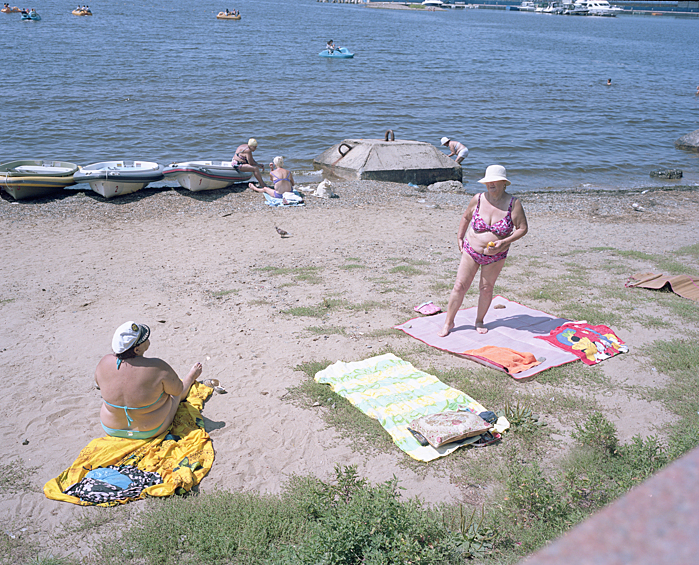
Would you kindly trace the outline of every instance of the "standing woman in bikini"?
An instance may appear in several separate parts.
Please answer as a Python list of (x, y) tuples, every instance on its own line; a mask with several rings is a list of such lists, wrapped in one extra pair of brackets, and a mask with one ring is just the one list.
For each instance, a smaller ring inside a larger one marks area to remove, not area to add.
[(475, 326), (478, 333), (485, 334), (488, 330), (484, 322), (484, 317), (491, 304), (495, 282), (503, 267), (511, 244), (525, 235), (528, 230), (527, 220), (520, 200), (506, 192), (506, 187), (512, 183), (506, 178), (506, 168), (499, 165), (491, 165), (486, 170), (485, 177), (478, 182), (486, 185), (487, 191), (472, 198), (461, 220), (457, 234), (458, 247), (462, 255), (457, 274), (456, 281), (450, 296), (445, 323), (438, 335), (443, 338), (452, 331), (456, 314), (461, 306), (465, 295), (472, 283), (479, 268), (481, 269), (479, 288), (479, 296)]
[(166, 432), (172, 423), (180, 401), (185, 399), (191, 386), (202, 372), (202, 364), (196, 363), (182, 381), (168, 364), (160, 359), (143, 357), (150, 345), (150, 329), (145, 325), (127, 321), (116, 330), (112, 343), (113, 354), (105, 356), (99, 363), (95, 373), (95, 380), (103, 398), (100, 419), (104, 430), (109, 436), (133, 439), (149, 439)]

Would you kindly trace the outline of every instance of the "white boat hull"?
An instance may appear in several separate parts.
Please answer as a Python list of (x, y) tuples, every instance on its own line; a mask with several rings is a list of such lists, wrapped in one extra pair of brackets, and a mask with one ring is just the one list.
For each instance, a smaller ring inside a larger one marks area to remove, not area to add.
[(193, 172), (188, 172), (186, 173), (180, 173), (174, 176), (174, 177), (181, 186), (191, 191), (199, 191), (220, 189), (225, 188), (231, 185), (232, 181), (210, 179)]
[(180, 186), (191, 191), (198, 191), (222, 189), (237, 183), (247, 182), (252, 177), (252, 173), (239, 172), (228, 162), (197, 161), (174, 163), (165, 168), (164, 172), (165, 178), (176, 180)]
[(93, 191), (107, 199), (132, 193), (142, 189), (151, 182), (156, 182), (163, 179), (162, 167), (155, 162), (137, 161), (109, 161), (92, 164), (82, 168), (74, 176), (75, 181), (79, 183), (87, 183)]
[(131, 183), (120, 181), (114, 181), (101, 179), (89, 182), (90, 187), (93, 191), (107, 199), (136, 192), (137, 191), (142, 189), (148, 184), (147, 182)]

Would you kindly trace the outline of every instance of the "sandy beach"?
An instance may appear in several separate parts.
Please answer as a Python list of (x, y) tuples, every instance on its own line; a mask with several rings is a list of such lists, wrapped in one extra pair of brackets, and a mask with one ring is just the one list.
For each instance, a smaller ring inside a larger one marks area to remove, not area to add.
[[(359, 361), (387, 348), (413, 351), (426, 367), (481, 367), (463, 359), (433, 350), (390, 329), (414, 316), (413, 307), (430, 299), (445, 309), (459, 260), (455, 233), (469, 194), (425, 192), (402, 184), (367, 182), (336, 182), (337, 200), (308, 197), (306, 207), (277, 209), (265, 206), (262, 196), (247, 189), (193, 193), (178, 189), (150, 189), (108, 201), (92, 193), (67, 191), (65, 196), (18, 203), (3, 194), (0, 200), (1, 265), (0, 272), (0, 371), (9, 385), (0, 402), (0, 436), (4, 463), (21, 460), (36, 471), (29, 479), (34, 488), (22, 492), (0, 493), (0, 516), (49, 548), (53, 530), (87, 513), (101, 510), (47, 500), (40, 488), (66, 468), (90, 440), (103, 434), (99, 423), (100, 395), (92, 377), (99, 359), (109, 352), (114, 328), (131, 318), (152, 328), (150, 356), (164, 358), (182, 377), (196, 361), (204, 364), (203, 378), (218, 378), (229, 394), (212, 396), (202, 411), (217, 454), (213, 469), (200, 485), (201, 492), (221, 488), (277, 493), (290, 474), (310, 474), (329, 479), (336, 463), (353, 464), (374, 483), (398, 476), (407, 496), (417, 496), (429, 503), (473, 499), (446, 465), (423, 465), (418, 471), (406, 464), (403, 452), (356, 451), (323, 421), (320, 408), (306, 409), (287, 399), (287, 391), (307, 377), (295, 367), (308, 361)], [(590, 303), (600, 300), (597, 289), (614, 289), (622, 303), (625, 292), (652, 293), (642, 289), (626, 290), (623, 285), (631, 274), (658, 270), (646, 256), (665, 256), (697, 242), (699, 190), (688, 188), (617, 193), (539, 192), (520, 195), (531, 227), (528, 235), (513, 246), (495, 291), (544, 312), (558, 309), (561, 304), (525, 297), (544, 280), (564, 281), (571, 262), (584, 267), (593, 290), (581, 291), (575, 300)], [(638, 354), (645, 345), (670, 335), (678, 321), (649, 302), (648, 310), (615, 330), (631, 350), (602, 364), (599, 369), (610, 382), (659, 387), (663, 377)], [(624, 439), (654, 432), (643, 423), (661, 419), (664, 408), (630, 389), (622, 395), (594, 394)], [(491, 370), (493, 379), (536, 395), (560, 394), (540, 382), (515, 383), (506, 375)], [(325, 300), (341, 298), (345, 307), (329, 309), (322, 317), (298, 316), (283, 312), (296, 307), (316, 307)], [(693, 272), (699, 270), (697, 255), (678, 258)], [(572, 423), (555, 422), (564, 445)], [(666, 325), (643, 325), (642, 314), (663, 319)], [(478, 292), (470, 289), (463, 307), (475, 306)], [(684, 325), (685, 335), (697, 335), (699, 325)], [(620, 262), (613, 250), (630, 253)], [(563, 293), (576, 294), (574, 280)], [(281, 239), (274, 226), (291, 234)]]

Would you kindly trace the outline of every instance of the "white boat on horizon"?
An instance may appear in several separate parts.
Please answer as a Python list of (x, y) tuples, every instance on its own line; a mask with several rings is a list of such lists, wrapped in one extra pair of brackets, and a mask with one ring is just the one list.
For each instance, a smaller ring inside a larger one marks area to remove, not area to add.
[(432, 7), (437, 8), (442, 7), (444, 3), (440, 0), (424, 0), (422, 3), (423, 6), (428, 7)]
[(608, 0), (575, 0), (574, 7), (587, 11), (587, 15), (592, 16), (599, 16), (614, 17), (618, 11), (618, 10), (612, 8)]
[(182, 187), (191, 191), (214, 190), (228, 187), (234, 184), (249, 181), (252, 177), (252, 173), (241, 172), (237, 171), (230, 161), (210, 161), (194, 161), (175, 163), (166, 166), (163, 172), (166, 179), (175, 179)]
[(74, 174), (75, 183), (87, 183), (93, 191), (108, 199), (113, 197), (132, 193), (140, 190), (152, 182), (156, 182), (163, 179), (163, 167), (154, 162), (121, 160), (117, 161), (98, 162), (81, 168)]
[(537, 3), (534, 2), (530, 0), (524, 0), (519, 7), (519, 11), (527, 11), (534, 12), (536, 11), (538, 7)]

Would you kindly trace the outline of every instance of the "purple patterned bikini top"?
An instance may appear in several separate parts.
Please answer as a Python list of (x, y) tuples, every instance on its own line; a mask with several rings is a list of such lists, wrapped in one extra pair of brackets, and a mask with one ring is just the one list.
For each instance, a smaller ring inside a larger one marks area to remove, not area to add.
[(512, 208), (515, 198), (512, 196), (506, 216), (502, 219), (494, 224), (490, 225), (486, 224), (479, 214), (481, 195), (479, 194), (477, 207), (472, 218), (472, 224), (473, 230), (477, 233), (482, 233), (488, 231), (500, 237), (506, 237), (510, 235), (514, 229), (514, 226), (511, 215)]

